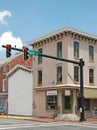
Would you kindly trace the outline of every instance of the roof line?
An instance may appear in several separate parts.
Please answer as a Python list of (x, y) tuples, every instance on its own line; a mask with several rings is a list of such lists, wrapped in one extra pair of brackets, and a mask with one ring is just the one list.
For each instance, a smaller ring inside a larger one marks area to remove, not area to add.
[(19, 69), (22, 69), (28, 72), (32, 72), (32, 69), (30, 69), (24, 66), (17, 64), (16, 66), (9, 71), (6, 75), (6, 76), (10, 76), (11, 75)]
[(53, 32), (49, 33), (48, 34), (33, 40), (34, 41), (31, 41), (27, 44), (32, 45), (35, 43), (48, 38), (58, 34), (60, 33), (67, 32), (71, 31), (72, 32), (82, 35), (89, 37), (93, 37), (91, 38), (97, 39), (97, 36), (95, 35), (90, 34), (76, 29), (66, 26), (66, 27), (60, 29)]

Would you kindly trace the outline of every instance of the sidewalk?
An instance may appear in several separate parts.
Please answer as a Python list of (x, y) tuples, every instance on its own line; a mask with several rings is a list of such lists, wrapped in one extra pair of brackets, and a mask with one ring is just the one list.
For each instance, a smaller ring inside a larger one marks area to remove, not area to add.
[[(75, 122), (80, 123), (80, 121), (75, 121), (71, 120), (73, 121), (67, 120), (60, 120), (49, 118), (33, 117), (26, 117), (16, 116), (12, 116), (0, 115), (0, 118), (11, 119), (24, 120), (35, 121), (46, 122), (50, 123), (51, 122), (61, 123), (65, 122), (64, 123), (68, 122), (72, 122), (75, 123), (73, 122), (77, 123)], [(87, 118), (86, 121), (83, 122), (90, 123), (97, 123), (97, 118)]]

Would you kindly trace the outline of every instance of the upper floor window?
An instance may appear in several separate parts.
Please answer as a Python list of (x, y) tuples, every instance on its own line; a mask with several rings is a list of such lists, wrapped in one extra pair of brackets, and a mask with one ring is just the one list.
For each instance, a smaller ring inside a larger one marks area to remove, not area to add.
[(79, 82), (79, 67), (78, 66), (74, 66), (74, 80), (78, 82)]
[(89, 84), (94, 84), (94, 69), (89, 69)]
[(4, 79), (3, 82), (3, 86), (2, 91), (6, 91), (6, 79)]
[[(38, 56), (38, 63), (42, 63), (42, 56)], [(42, 48), (38, 49), (38, 52), (41, 53), (42, 53)]]
[(62, 83), (62, 66), (58, 66), (57, 69), (57, 83)]
[(58, 42), (60, 43), (57, 43), (57, 57), (61, 58), (62, 56), (62, 42)]
[(3, 69), (3, 73), (7, 73), (7, 66), (4, 66)]
[(42, 85), (42, 70), (39, 70), (38, 73), (38, 85)]
[(94, 59), (94, 47), (90, 45), (89, 48), (89, 61), (93, 61)]
[(74, 44), (74, 56), (75, 58), (79, 58), (79, 43), (75, 41)]

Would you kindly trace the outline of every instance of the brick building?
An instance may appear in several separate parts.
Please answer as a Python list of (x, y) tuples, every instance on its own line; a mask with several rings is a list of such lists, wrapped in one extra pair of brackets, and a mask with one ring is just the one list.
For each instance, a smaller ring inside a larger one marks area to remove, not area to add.
[(29, 59), (25, 61), (22, 53), (18, 53), (20, 54), (17, 54), (13, 56), (9, 57), (11, 58), (5, 58), (7, 59), (0, 60), (0, 112), (6, 112), (7, 97), (8, 93), (7, 82), (6, 74), (13, 68), (18, 64), (24, 66), (28, 67), (29, 68), (33, 67), (32, 66), (32, 59), (30, 56)]

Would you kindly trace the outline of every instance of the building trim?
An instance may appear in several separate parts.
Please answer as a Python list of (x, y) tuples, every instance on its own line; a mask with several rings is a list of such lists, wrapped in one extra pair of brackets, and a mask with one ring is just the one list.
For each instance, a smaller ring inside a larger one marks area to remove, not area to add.
[(20, 69), (27, 72), (31, 73), (32, 71), (32, 69), (30, 69), (21, 65), (17, 64), (15, 67), (6, 74), (8, 78), (9, 77), (12, 76), (14, 73)]
[(48, 34), (42, 37), (41, 37), (29, 42), (30, 47), (31, 46), (38, 47), (42, 46), (42, 45), (50, 42), (54, 40), (58, 40), (62, 39), (63, 35), (72, 37), (73, 38), (78, 40), (82, 40), (86, 41), (90, 43), (96, 44), (97, 42), (97, 36), (90, 34), (89, 34), (85, 32), (80, 31), (76, 29), (68, 27), (64, 27), (66, 28), (63, 28), (54, 32)]

